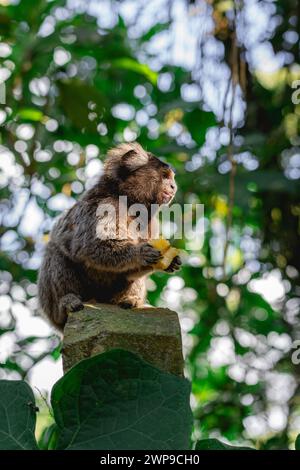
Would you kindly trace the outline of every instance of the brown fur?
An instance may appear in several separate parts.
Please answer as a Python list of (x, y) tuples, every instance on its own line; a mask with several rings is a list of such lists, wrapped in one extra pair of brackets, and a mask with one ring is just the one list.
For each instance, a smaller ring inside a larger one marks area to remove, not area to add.
[[(104, 168), (104, 173), (95, 186), (84, 194), (82, 198), (70, 210), (63, 214), (53, 228), (39, 273), (38, 286), (40, 304), (44, 312), (54, 326), (62, 331), (69, 311), (76, 311), (83, 308), (83, 302), (92, 301), (114, 303), (126, 308), (143, 306), (146, 297), (145, 280), (146, 276), (154, 271), (152, 267), (160, 258), (160, 252), (148, 244), (149, 236), (139, 237), (126, 233), (126, 227), (132, 221), (132, 217), (126, 212), (125, 222), (121, 222), (117, 209), (119, 196), (127, 196), (129, 205), (142, 202), (149, 209), (151, 204), (162, 204), (172, 199), (176, 191), (173, 171), (164, 163), (146, 151), (137, 143), (121, 145), (109, 152)], [(105, 215), (98, 213), (108, 202), (116, 207), (117, 219), (117, 236), (112, 238), (102, 235), (112, 230), (112, 221)], [(167, 271), (172, 272), (179, 268), (180, 262), (178, 256)], [(154, 219), (149, 222), (155, 225)]]

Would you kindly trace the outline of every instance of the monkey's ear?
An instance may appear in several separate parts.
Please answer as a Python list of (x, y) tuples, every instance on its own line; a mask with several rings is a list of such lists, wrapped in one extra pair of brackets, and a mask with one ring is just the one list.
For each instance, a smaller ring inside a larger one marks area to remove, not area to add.
[(118, 176), (119, 170), (121, 168), (123, 168), (130, 172), (135, 170), (147, 164), (149, 160), (149, 157), (146, 151), (136, 142), (132, 143), (127, 143), (121, 144), (117, 147), (112, 149), (108, 152), (108, 157), (105, 163), (104, 171), (107, 175), (114, 178)]
[(142, 152), (137, 152), (134, 148), (123, 155), (121, 159), (121, 166), (125, 167), (126, 169), (130, 171), (134, 171), (148, 163), (149, 158), (146, 152), (142, 149)]

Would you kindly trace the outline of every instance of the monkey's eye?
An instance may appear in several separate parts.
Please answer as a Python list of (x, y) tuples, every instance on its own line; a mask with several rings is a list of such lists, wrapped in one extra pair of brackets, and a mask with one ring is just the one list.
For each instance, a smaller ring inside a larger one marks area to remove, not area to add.
[(166, 178), (170, 178), (172, 175), (172, 171), (174, 174), (174, 171), (172, 167), (170, 167), (166, 169), (163, 172), (163, 177)]

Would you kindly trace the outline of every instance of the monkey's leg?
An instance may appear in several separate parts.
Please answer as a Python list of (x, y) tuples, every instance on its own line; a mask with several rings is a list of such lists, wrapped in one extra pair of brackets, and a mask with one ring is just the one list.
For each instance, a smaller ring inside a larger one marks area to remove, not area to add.
[(50, 241), (47, 247), (43, 263), (40, 270), (39, 287), (39, 296), (42, 308), (54, 326), (61, 331), (62, 331), (67, 319), (67, 312), (81, 310), (83, 307), (81, 295), (84, 293), (83, 277), (80, 272), (80, 268), (70, 260), (60, 251), (59, 247)]
[(144, 267), (137, 270), (129, 271), (127, 275), (126, 274), (126, 279), (129, 281), (135, 281), (151, 274), (154, 273), (154, 270), (152, 266), (150, 267)]
[(123, 308), (133, 308), (142, 307), (145, 302), (146, 294), (145, 279), (139, 279), (129, 284), (128, 288), (125, 289), (114, 297), (111, 302), (118, 305)]

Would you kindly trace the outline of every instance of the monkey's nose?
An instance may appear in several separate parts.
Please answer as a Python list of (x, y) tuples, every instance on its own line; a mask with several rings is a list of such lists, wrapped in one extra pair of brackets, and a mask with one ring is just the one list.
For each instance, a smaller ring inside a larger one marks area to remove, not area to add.
[(170, 185), (170, 186), (172, 190), (175, 190), (175, 186), (172, 182)]

